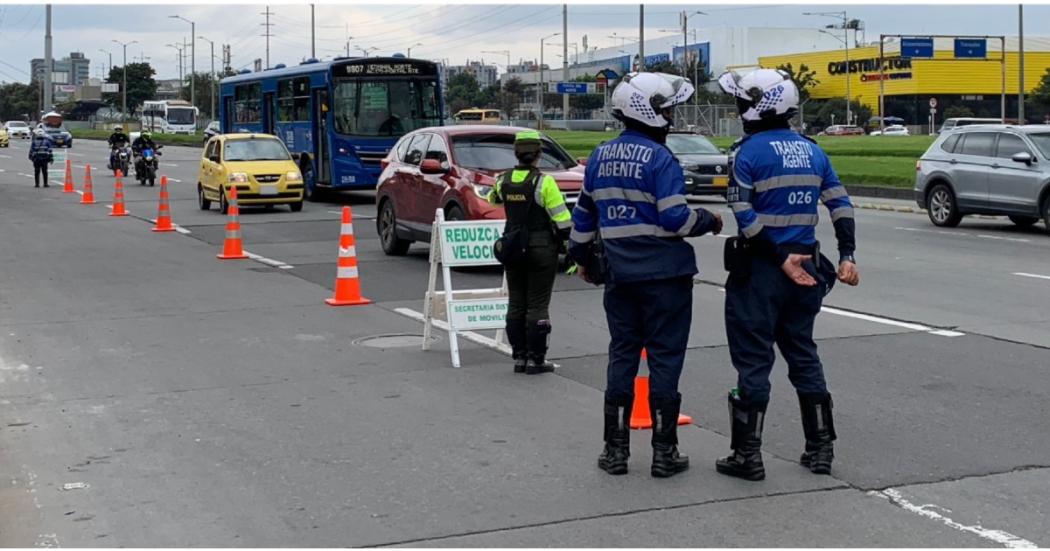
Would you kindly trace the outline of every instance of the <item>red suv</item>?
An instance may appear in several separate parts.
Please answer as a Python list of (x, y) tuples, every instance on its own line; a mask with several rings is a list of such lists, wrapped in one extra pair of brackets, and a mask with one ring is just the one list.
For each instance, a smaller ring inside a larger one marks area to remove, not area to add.
[[(436, 209), (443, 209), (447, 220), (504, 219), (503, 207), (494, 207), (485, 199), (499, 174), (514, 167), (516, 163), (513, 147), (515, 134), (526, 128), (473, 125), (458, 125), (419, 129), (403, 136), (381, 163), (383, 170), (380, 176), (376, 196), (378, 211), (377, 228), (384, 252), (389, 255), (404, 255), (413, 241), (429, 242)], [(584, 170), (560, 145), (545, 136), (539, 169), (555, 178), (570, 208), (574, 205), (582, 186)]]

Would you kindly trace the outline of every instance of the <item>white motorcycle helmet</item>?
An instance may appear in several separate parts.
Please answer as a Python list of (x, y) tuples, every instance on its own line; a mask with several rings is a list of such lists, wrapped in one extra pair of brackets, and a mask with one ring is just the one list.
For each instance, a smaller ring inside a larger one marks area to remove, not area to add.
[(672, 122), (662, 114), (664, 110), (686, 102), (694, 92), (694, 87), (688, 80), (680, 76), (661, 73), (637, 72), (626, 74), (613, 91), (612, 100), (613, 107), (612, 114), (621, 120), (630, 119), (656, 129), (668, 127)]
[(789, 73), (781, 70), (769, 69), (759, 69), (742, 76), (732, 71), (725, 72), (719, 77), (718, 82), (723, 91), (736, 99), (737, 108), (746, 128), (765, 121), (786, 121), (797, 115), (799, 102), (799, 92)]

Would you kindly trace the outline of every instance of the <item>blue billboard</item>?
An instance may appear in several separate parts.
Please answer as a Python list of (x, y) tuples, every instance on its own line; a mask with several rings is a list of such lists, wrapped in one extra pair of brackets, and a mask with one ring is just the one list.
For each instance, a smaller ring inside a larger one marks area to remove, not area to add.
[(967, 39), (957, 38), (954, 42), (954, 54), (955, 58), (968, 59), (968, 58), (979, 59), (983, 59), (987, 57), (987, 39)]
[(683, 54), (687, 52), (687, 60), (688, 64), (692, 64), (694, 58), (698, 59), (700, 67), (703, 67), (706, 72), (710, 72), (710, 42), (704, 42), (702, 43), (689, 44), (686, 48), (680, 47), (674, 47), (672, 51), (672, 57), (675, 64), (678, 65), (682, 64)]

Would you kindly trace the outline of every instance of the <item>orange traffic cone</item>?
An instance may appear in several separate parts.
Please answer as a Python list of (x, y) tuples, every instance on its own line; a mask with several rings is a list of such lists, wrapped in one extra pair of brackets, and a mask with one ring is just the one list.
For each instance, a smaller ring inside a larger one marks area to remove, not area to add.
[(84, 184), (84, 191), (80, 203), (83, 204), (95, 204), (95, 199), (93, 193), (93, 185), (90, 165), (86, 165), (86, 172)]
[(249, 257), (244, 253), (239, 220), (239, 209), (237, 201), (237, 190), (236, 185), (231, 185), (230, 190), (228, 210), (228, 220), (225, 232), (224, 248), (222, 253), (216, 256), (220, 259), (244, 259)]
[(363, 305), (371, 303), (370, 300), (361, 296), (360, 283), (357, 265), (355, 241), (352, 224), (352, 214), (349, 206), (343, 206), (338, 260), (334, 296), (325, 300), (326, 304), (333, 306)]
[(157, 232), (171, 232), (176, 230), (172, 222), (169, 201), (169, 197), (167, 187), (167, 177), (162, 175), (159, 195), (158, 214), (152, 231)]
[(125, 209), (123, 187), (122, 178), (122, 174), (119, 170), (115, 181), (114, 202), (113, 209), (109, 216), (116, 217), (129, 216)]
[[(637, 376), (635, 381), (634, 400), (630, 422), (630, 429), (648, 429), (652, 428), (652, 422), (649, 404), (649, 378), (646, 376)], [(678, 425), (686, 425), (692, 423), (692, 419), (689, 415), (680, 414), (678, 420)], [(643, 347), (641, 358), (648, 363), (647, 352)]]
[(74, 193), (75, 191), (72, 175), (72, 169), (71, 160), (67, 159), (66, 163), (64, 185), (63, 189), (63, 193)]

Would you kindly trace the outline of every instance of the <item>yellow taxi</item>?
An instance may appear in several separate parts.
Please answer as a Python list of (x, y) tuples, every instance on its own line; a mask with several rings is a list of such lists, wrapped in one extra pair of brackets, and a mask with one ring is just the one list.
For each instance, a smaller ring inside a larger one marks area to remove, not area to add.
[(0, 147), (9, 147), (9, 135), (8, 131), (4, 128), (0, 126)]
[(283, 143), (276, 136), (265, 134), (234, 133), (218, 135), (209, 140), (203, 151), (197, 185), (199, 209), (209, 210), (213, 201), (218, 202), (222, 213), (228, 213), (228, 197), (231, 187), (236, 186), (238, 206), (267, 206), (287, 204), (294, 213), (303, 210), (304, 184), (302, 175), (295, 161)]

